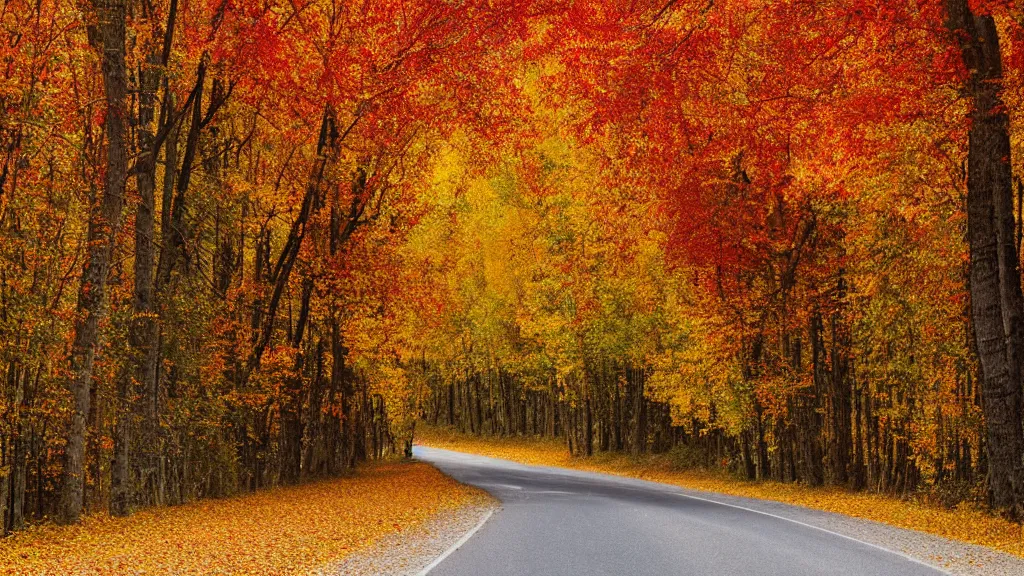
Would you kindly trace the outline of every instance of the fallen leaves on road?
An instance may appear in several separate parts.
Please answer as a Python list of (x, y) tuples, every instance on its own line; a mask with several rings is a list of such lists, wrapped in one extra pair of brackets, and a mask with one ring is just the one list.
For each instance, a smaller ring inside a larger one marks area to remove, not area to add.
[(176, 507), (146, 509), (128, 518), (113, 518), (106, 515), (88, 516), (81, 525), (62, 527), (47, 525), (35, 527), (0, 541), (0, 571), (5, 575), (192, 575), (205, 574), (252, 575), (303, 575), (335, 562), (391, 533), (415, 527), (440, 511), (486, 500), (484, 493), (458, 483), (423, 463), (383, 463), (362, 467), (355, 476), (260, 492), (229, 499), (201, 501)]
[(981, 509), (966, 504), (951, 510), (909, 500), (862, 492), (855, 492), (833, 487), (812, 487), (791, 483), (743, 481), (735, 478), (706, 472), (677, 470), (667, 456), (651, 455), (635, 457), (619, 454), (600, 453), (590, 458), (572, 457), (563, 442), (544, 439), (504, 439), (468, 436), (449, 431), (424, 427), (417, 429), (417, 441), (423, 445), (466, 452), (533, 465), (552, 466), (614, 474), (671, 484), (690, 489), (783, 502), (875, 521), (906, 529), (916, 530), (963, 542), (985, 546), (1024, 558), (1024, 532), (1022, 526), (994, 516)]

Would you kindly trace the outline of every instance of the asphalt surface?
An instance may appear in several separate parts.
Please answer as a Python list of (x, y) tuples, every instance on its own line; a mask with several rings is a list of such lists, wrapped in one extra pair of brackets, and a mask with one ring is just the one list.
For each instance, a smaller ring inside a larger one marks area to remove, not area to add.
[(936, 576), (944, 573), (900, 554), (754, 508), (714, 502), (714, 495), (695, 496), (677, 487), (614, 476), (553, 468), (529, 466), (468, 454), (417, 446), (413, 454), (462, 482), (482, 488), (500, 500), (503, 506), (467, 541), (430, 571), (430, 576), (775, 576)]

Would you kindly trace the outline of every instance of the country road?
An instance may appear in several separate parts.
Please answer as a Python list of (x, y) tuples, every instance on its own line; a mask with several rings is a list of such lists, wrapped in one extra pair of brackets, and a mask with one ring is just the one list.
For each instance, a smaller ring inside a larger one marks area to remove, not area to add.
[(782, 516), (776, 503), (765, 503), (761, 509), (755, 501), (703, 495), (672, 486), (600, 474), (531, 466), (417, 445), (414, 456), (432, 464), (459, 481), (485, 489), (501, 501), (503, 505), (471, 538), (430, 570), (430, 576), (669, 576), (936, 576), (945, 573), (889, 550)]

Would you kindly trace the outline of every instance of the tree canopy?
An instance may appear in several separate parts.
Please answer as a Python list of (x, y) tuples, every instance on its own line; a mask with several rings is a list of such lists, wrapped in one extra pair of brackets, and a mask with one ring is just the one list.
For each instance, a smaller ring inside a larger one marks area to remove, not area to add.
[(540, 434), (563, 437), (569, 450), (678, 451), (687, 462), (763, 478), (903, 493), (927, 489), (952, 503), (978, 497), (1013, 515), (1024, 511), (1024, 335), (1019, 260), (1021, 242), (1020, 105), (1024, 13), (1013, 3), (992, 1), (730, 0), (420, 0), (348, 1), (10, 0), (1, 8), (0, 161), (0, 514), (6, 531), (47, 515), (74, 522), (84, 511), (108, 506), (114, 514), (335, 474), (410, 443), (417, 417), (486, 434)]

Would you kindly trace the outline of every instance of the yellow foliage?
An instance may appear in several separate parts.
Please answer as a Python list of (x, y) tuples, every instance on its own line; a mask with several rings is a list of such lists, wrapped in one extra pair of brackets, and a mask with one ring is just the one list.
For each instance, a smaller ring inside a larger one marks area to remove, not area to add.
[(177, 507), (147, 509), (127, 518), (113, 518), (105, 514), (88, 516), (81, 525), (61, 527), (47, 525), (35, 527), (0, 541), (0, 566), (4, 575), (33, 576), (113, 575), (136, 574), (159, 575), (225, 574), (236, 575), (280, 575), (305, 574), (336, 561), (390, 533), (413, 528), (439, 512), (487, 498), (481, 491), (458, 483), (424, 463), (384, 463), (363, 467), (356, 476), (267, 491), (224, 500), (205, 500)]

